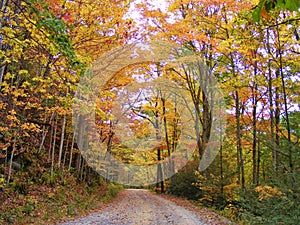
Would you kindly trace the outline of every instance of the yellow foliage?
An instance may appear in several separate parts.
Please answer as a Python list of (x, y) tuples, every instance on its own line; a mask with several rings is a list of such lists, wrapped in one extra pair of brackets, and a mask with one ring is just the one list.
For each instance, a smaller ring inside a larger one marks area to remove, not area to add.
[(255, 188), (255, 190), (258, 194), (259, 192), (259, 200), (261, 200), (261, 201), (266, 199), (270, 197), (274, 197), (277, 196), (277, 197), (279, 196), (284, 197), (284, 194), (279, 190), (275, 187), (272, 187), (267, 185), (265, 186), (259, 186)]
[(32, 131), (39, 132), (40, 130), (38, 126), (39, 125), (37, 125), (33, 123), (26, 123), (22, 124), (21, 128), (24, 130), (28, 130)]
[(235, 182), (232, 183), (228, 185), (226, 185), (222, 188), (224, 188), (224, 193), (228, 194), (228, 196), (232, 196), (230, 197), (234, 199), (237, 198), (236, 190), (240, 189), (240, 185)]

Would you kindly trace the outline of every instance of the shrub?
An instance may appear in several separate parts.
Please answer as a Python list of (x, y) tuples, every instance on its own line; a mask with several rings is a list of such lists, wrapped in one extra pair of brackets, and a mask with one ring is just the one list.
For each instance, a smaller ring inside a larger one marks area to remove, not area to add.
[(198, 165), (195, 161), (189, 163), (181, 170), (170, 179), (168, 184), (167, 193), (173, 195), (187, 198), (188, 199), (195, 200), (199, 199), (202, 195), (202, 193), (200, 189), (194, 185), (193, 184), (197, 182), (198, 177), (195, 173), (195, 171)]
[(300, 214), (299, 198), (299, 194), (293, 193), (288, 194), (281, 190), (275, 187), (267, 186), (260, 186), (254, 189), (248, 190), (242, 195), (240, 202), (239, 214), (240, 218), (246, 221), (250, 224), (296, 224), (299, 222)]

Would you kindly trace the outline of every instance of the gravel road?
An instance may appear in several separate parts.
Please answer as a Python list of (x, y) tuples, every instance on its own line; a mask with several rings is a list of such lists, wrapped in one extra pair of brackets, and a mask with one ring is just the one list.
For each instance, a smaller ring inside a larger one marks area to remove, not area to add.
[(162, 225), (166, 224), (187, 225), (207, 225), (197, 214), (182, 207), (169, 200), (166, 199), (145, 190), (132, 189), (128, 189), (123, 192), (108, 206), (99, 212), (95, 212), (87, 216), (71, 221), (60, 224), (63, 225), (85, 225), (89, 224), (98, 225), (118, 224), (127, 225), (131, 224), (148, 225)]

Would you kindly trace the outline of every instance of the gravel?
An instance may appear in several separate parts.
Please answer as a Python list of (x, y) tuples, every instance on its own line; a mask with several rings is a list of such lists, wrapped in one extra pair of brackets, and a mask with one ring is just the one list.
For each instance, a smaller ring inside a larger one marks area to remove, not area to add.
[(102, 210), (81, 218), (63, 223), (60, 225), (89, 225), (87, 224), (100, 225), (118, 224), (127, 225), (139, 224), (143, 225), (162, 225), (166, 224), (187, 225), (204, 225), (208, 224), (195, 213), (183, 207), (178, 205), (171, 201), (154, 194), (146, 190), (134, 189), (127, 189), (119, 195), (112, 203)]

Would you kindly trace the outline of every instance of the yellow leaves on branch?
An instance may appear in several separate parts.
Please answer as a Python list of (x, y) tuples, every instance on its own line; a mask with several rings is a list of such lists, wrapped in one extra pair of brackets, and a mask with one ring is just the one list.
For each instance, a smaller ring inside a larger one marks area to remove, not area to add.
[[(0, 126), (0, 131), (1, 133), (8, 132), (9, 131), (9, 127), (5, 126), (6, 127)], [(4, 149), (0, 147), (0, 149), (4, 150)]]
[(10, 109), (8, 116), (7, 114), (6, 118), (15, 125), (20, 124), (20, 120), (18, 119), (16, 115), (16, 111), (12, 109), (11, 111)]
[(255, 190), (258, 194), (259, 192), (259, 200), (261, 201), (271, 197), (285, 197), (283, 193), (275, 187), (272, 187), (267, 185), (265, 186), (259, 186), (255, 188)]
[(23, 130), (23, 135), (27, 137), (29, 137), (30, 136), (28, 132), (37, 132), (35, 133), (41, 132), (41, 129), (38, 127), (40, 126), (33, 123), (25, 123), (21, 125), (21, 129)]
[[(2, 151), (6, 151), (7, 149), (11, 144), (12, 143), (5, 143), (7, 144), (0, 143), (0, 148)], [(2, 158), (6, 157), (5, 156), (4, 154), (3, 157), (2, 156), (2, 154), (0, 154), (0, 158)], [(1, 132), (1, 128), (0, 126), (0, 130)]]
[(6, 106), (7, 108), (7, 103), (0, 102), (0, 111), (3, 110), (5, 110)]
[[(79, 55), (89, 56), (89, 58), (95, 60), (105, 51), (111, 49), (116, 44), (120, 42), (128, 34), (130, 26), (127, 25), (123, 17), (127, 11), (128, 3), (127, 5), (123, 2), (112, 0), (95, 1), (91, 0), (86, 0), (80, 1), (74, 0), (76, 1), (69, 1), (65, 2), (65, 7), (62, 13), (65, 21), (73, 26), (69, 32), (72, 43), (75, 49), (76, 54)], [(84, 61), (88, 61), (87, 57)]]
[(53, 112), (57, 113), (59, 115), (63, 115), (68, 112), (64, 107), (60, 106), (53, 106), (55, 107), (51, 107), (50, 111)]

